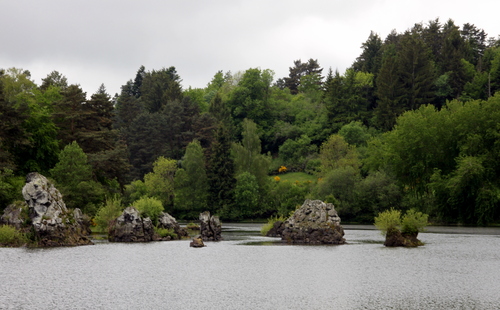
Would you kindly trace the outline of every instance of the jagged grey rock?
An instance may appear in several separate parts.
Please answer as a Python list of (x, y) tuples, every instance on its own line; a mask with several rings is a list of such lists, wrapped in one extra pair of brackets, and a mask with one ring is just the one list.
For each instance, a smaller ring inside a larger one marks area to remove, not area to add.
[(123, 212), (113, 223), (110, 229), (108, 237), (110, 242), (146, 242), (156, 240), (156, 239), (153, 223), (149, 217), (143, 218), (140, 215), (139, 211), (133, 206), (128, 206)]
[(273, 223), (273, 227), (266, 233), (266, 236), (271, 237), (281, 237), (284, 229), (285, 229), (285, 223), (282, 221), (277, 221)]
[[(87, 236), (89, 231), (88, 225), (89, 221), (85, 222), (84, 217), (79, 209), (75, 209), (75, 213), (68, 212), (61, 193), (41, 174), (35, 172), (27, 174), (26, 183), (22, 190), (23, 196), (28, 206), (29, 215), (39, 246), (59, 246), (82, 245), (93, 244)], [(76, 213), (79, 218), (75, 218)]]
[(309, 200), (308, 198), (300, 208), (296, 210), (292, 216), (285, 221), (284, 225), (285, 227), (282, 233), (282, 240), (291, 243), (322, 244), (345, 244), (343, 227), (340, 224), (340, 219), (332, 203), (326, 203), (320, 200)]
[(161, 212), (158, 219), (158, 227), (160, 228), (169, 229), (173, 231), (178, 237), (179, 239), (183, 237), (188, 237), (189, 235), (187, 229), (183, 228), (179, 225), (174, 217), (169, 214), (165, 212)]
[(16, 228), (16, 229), (20, 230), (24, 225), (25, 220), (23, 219), (22, 212), (23, 208), (27, 210), (27, 205), (23, 202), (21, 206), (19, 203), (14, 203), (9, 205), (5, 208), (1, 217), (0, 218), (0, 225), (9, 225)]
[(201, 212), (199, 217), (200, 223), (200, 236), (203, 241), (218, 241), (222, 240), (221, 232), (222, 230), (222, 225), (220, 221), (218, 216), (210, 216), (210, 211), (206, 211), (202, 213)]

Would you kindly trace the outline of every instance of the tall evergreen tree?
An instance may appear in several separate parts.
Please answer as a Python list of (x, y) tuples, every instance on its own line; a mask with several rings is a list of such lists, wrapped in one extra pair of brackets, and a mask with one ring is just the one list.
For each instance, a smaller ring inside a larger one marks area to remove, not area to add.
[(414, 33), (408, 32), (402, 37), (397, 54), (398, 64), (398, 71), (403, 87), (403, 96), (402, 100), (405, 110), (415, 110), (423, 104), (430, 103), (434, 96), (433, 89), (435, 74), (435, 70), (434, 65), (430, 58), (429, 49), (418, 35)]
[(322, 70), (323, 70), (319, 65), (317, 60), (310, 58), (306, 63), (302, 63), (301, 59), (294, 61), (294, 67), (289, 67), (289, 76), (284, 78), (283, 77), (284, 86), (290, 89), (291, 94), (298, 94), (298, 88), (301, 82), (301, 77), (308, 75), (312, 75), (312, 74), (321, 76)]
[(401, 104), (402, 90), (402, 85), (400, 79), (399, 79), (397, 59), (395, 54), (394, 45), (386, 46), (386, 50), (380, 71), (377, 78), (377, 88), (376, 92), (377, 100), (377, 106), (374, 111), (374, 123), (376, 127), (385, 131), (391, 130), (395, 123), (397, 117), (402, 113), (403, 109)]
[(218, 128), (215, 135), (215, 140), (211, 147), (211, 155), (208, 166), (207, 173), (210, 187), (208, 205), (211, 212), (216, 212), (224, 210), (231, 210), (234, 203), (234, 191), (236, 183), (234, 162), (231, 153), (231, 146), (230, 135), (226, 128), (221, 124)]
[(352, 67), (354, 70), (377, 74), (381, 65), (382, 49), (382, 41), (380, 37), (375, 32), (371, 31), (367, 41), (362, 44), (362, 52), (360, 56), (359, 55)]

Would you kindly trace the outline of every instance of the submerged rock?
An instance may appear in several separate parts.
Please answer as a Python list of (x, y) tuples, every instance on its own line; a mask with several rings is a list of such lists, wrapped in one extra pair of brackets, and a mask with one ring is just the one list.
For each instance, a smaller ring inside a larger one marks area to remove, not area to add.
[(282, 233), (282, 240), (291, 243), (320, 244), (345, 244), (343, 227), (340, 224), (340, 218), (334, 208), (333, 204), (324, 202), (319, 200), (309, 200), (308, 198), (300, 208), (296, 210), (292, 216), (285, 221), (284, 225), (285, 227)]
[(183, 228), (179, 225), (174, 217), (169, 214), (165, 212), (161, 212), (158, 219), (158, 227), (161, 228), (172, 230), (178, 237), (178, 239), (189, 236), (187, 229)]
[(23, 196), (28, 206), (28, 210), (31, 223), (38, 245), (44, 247), (62, 246), (85, 245), (92, 244), (91, 240), (87, 237), (90, 231), (89, 227), (90, 221), (86, 219), (79, 209), (75, 209), (73, 213), (69, 212), (63, 200), (61, 193), (41, 174), (35, 172), (27, 174), (26, 183), (22, 190)]
[(221, 232), (222, 230), (221, 226), (222, 226), (218, 216), (210, 216), (210, 211), (206, 211), (201, 213), (199, 217), (200, 223), (200, 236), (203, 241), (218, 241), (222, 240)]
[(193, 239), (190, 243), (190, 247), (194, 247), (196, 248), (203, 247), (205, 246), (201, 237), (196, 237), (198, 238), (193, 238)]
[(153, 224), (150, 218), (142, 218), (138, 210), (132, 206), (128, 206), (123, 212), (112, 224), (109, 233), (109, 241), (114, 242), (146, 242), (155, 240), (155, 233)]

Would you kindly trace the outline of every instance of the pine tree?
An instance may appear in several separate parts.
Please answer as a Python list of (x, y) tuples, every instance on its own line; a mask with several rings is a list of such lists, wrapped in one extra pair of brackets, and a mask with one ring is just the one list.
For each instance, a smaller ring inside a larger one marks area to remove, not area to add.
[(374, 111), (374, 122), (377, 128), (387, 131), (391, 130), (395, 123), (397, 117), (402, 113), (403, 109), (401, 105), (402, 85), (398, 73), (398, 67), (397, 60), (394, 49), (394, 45), (387, 46), (382, 65), (377, 78), (377, 86), (376, 95), (378, 99), (377, 102), (377, 106)]
[(211, 212), (215, 212), (223, 210), (230, 210), (234, 202), (234, 190), (236, 182), (235, 177), (235, 171), (234, 162), (231, 153), (230, 135), (226, 128), (221, 124), (216, 131), (215, 140), (211, 147), (212, 150), (207, 172), (210, 187), (208, 204)]
[(433, 85), (435, 77), (435, 72), (434, 65), (430, 58), (429, 50), (418, 34), (407, 32), (401, 40), (397, 54), (398, 64), (398, 74), (402, 83), (403, 89), (403, 96), (402, 100), (405, 110), (414, 110), (418, 108), (423, 104), (430, 103), (434, 96), (433, 89)]

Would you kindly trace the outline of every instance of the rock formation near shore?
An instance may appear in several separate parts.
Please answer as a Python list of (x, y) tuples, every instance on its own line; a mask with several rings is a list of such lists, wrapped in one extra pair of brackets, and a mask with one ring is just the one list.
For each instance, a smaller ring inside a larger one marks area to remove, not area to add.
[(161, 212), (158, 219), (158, 227), (161, 228), (172, 230), (178, 237), (178, 239), (189, 236), (187, 229), (184, 228), (179, 225), (174, 217), (169, 214), (165, 212)]
[(273, 227), (266, 233), (266, 236), (271, 237), (281, 237), (284, 229), (285, 229), (285, 222), (281, 221), (277, 221), (273, 223)]
[(282, 240), (291, 243), (314, 244), (345, 244), (343, 227), (340, 224), (340, 218), (334, 208), (333, 204), (324, 202), (319, 200), (309, 200), (308, 198), (300, 208), (296, 210), (292, 216), (285, 221), (284, 225), (285, 227), (282, 233)]
[(139, 212), (134, 206), (128, 206), (123, 212), (114, 222), (111, 226), (108, 238), (110, 242), (145, 242), (152, 241), (156, 239), (153, 223), (149, 217), (145, 218), (141, 217)]
[(388, 247), (414, 247), (421, 246), (424, 244), (417, 238), (418, 232), (410, 234), (408, 233), (403, 233), (398, 229), (392, 229), (394, 230), (387, 231), (385, 240), (384, 245)]
[(201, 213), (199, 217), (200, 223), (200, 236), (203, 241), (218, 241), (222, 240), (221, 232), (222, 230), (222, 226), (218, 216), (210, 216), (210, 211), (206, 211)]
[(85, 245), (92, 244), (91, 240), (88, 238), (90, 221), (83, 215), (79, 209), (75, 209), (74, 212), (69, 212), (63, 200), (61, 193), (41, 174), (35, 172), (27, 174), (26, 183), (22, 190), (22, 193), (28, 207), (29, 218), (33, 229), (38, 246), (47, 247), (62, 246)]

